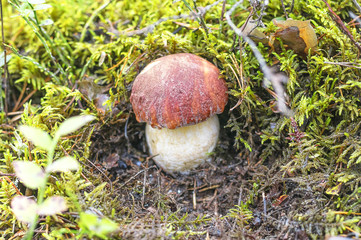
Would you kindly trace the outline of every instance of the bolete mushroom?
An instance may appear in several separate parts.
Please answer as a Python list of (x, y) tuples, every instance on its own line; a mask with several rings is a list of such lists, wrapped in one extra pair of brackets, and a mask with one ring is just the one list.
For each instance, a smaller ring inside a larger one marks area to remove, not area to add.
[(209, 154), (214, 150), (218, 139), (219, 131), (219, 121), (217, 115), (223, 112), (228, 99), (227, 88), (225, 82), (221, 77), (218, 68), (208, 61), (195, 55), (187, 53), (180, 53), (162, 57), (151, 62), (134, 80), (130, 99), (136, 118), (140, 122), (146, 122), (146, 138), (150, 153), (157, 164), (167, 172), (186, 172), (211, 158)]

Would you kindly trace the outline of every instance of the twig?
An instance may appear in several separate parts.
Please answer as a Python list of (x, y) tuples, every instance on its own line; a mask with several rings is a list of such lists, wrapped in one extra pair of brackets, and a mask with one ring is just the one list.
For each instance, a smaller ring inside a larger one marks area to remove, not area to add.
[(82, 31), (81, 36), (79, 41), (82, 42), (83, 42), (83, 41), (85, 37), (86, 32), (89, 26), (93, 21), (94, 19), (99, 13), (101, 11), (109, 5), (112, 1), (113, 0), (109, 0), (109, 1), (105, 3), (98, 8), (93, 12), (91, 16), (86, 23)]
[(13, 189), (14, 188), (18, 195), (21, 195), (19, 196), (23, 195), (13, 182), (14, 181), (10, 180), (10, 178), (4, 175), (1, 177), (5, 178), (8, 183), (12, 185)]
[(144, 186), (146, 186), (147, 172), (147, 167), (144, 172), (143, 187), (142, 192), (141, 205), (144, 210), (145, 195), (145, 191), (146, 187)]
[(284, 2), (285, 1), (281, 0), (281, 4), (285, 15), (286, 19), (288, 19), (288, 14), (285, 8)]
[(294, 4), (294, 0), (292, 0), (291, 6), (289, 12), (292, 13), (293, 12)]
[(337, 65), (345, 67), (349, 67), (352, 68), (361, 69), (361, 64), (359, 63), (343, 62), (324, 62), (324, 64), (328, 64)]
[[(0, 1), (0, 5), (1, 23), (2, 43), (4, 58), (4, 86), (5, 96), (4, 105), (4, 109), (6, 116), (8, 113), (8, 101), (10, 97), (9, 96), (8, 75), (7, 61), (6, 54), (5, 38), (4, 33), (4, 29), (3, 14), (3, 10), (2, 1)], [(1, 95), (0, 98), (2, 98)]]
[(198, 13), (196, 15), (200, 20), (200, 24), (202, 25), (206, 32), (207, 35), (208, 33), (208, 27), (207, 27), (203, 17), (208, 10), (215, 6), (219, 4), (222, 0), (219, 0), (215, 2), (212, 4), (208, 5), (204, 7), (197, 7), (196, 2), (197, 1), (193, 0), (194, 6), (197, 11), (198, 9)]
[(134, 179), (139, 175), (145, 171), (156, 167), (157, 166), (151, 166), (151, 167), (141, 170), (129, 179), (122, 185), (118, 188), (120, 189), (124, 187), (124, 186)]
[(19, 58), (24, 59), (32, 63), (36, 66), (41, 70), (45, 72), (51, 76), (56, 82), (60, 84), (61, 82), (59, 78), (52, 72), (50, 70), (43, 66), (38, 62), (34, 59), (28, 56), (21, 55), (13, 46), (5, 44), (5, 46), (11, 49), (13, 53), (17, 55)]
[(9, 173), (4, 173), (0, 172), (0, 177), (5, 176), (9, 176), (14, 177), (17, 175)]
[(265, 198), (265, 194), (266, 193), (262, 192), (263, 204), (263, 209), (264, 215), (267, 215), (267, 206)]
[(224, 24), (223, 22), (225, 10), (226, 2), (226, 0), (224, 0), (222, 6), (222, 10), (220, 18), (219, 22), (220, 20), (220, 29), (219, 33), (221, 34), (223, 31), (223, 24)]
[(180, 14), (182, 15), (173, 16), (165, 18), (161, 18), (157, 21), (150, 25), (141, 29), (129, 32), (124, 32), (125, 35), (129, 36), (140, 35), (142, 34), (147, 35), (147, 34), (152, 32), (156, 26), (163, 22), (168, 20), (185, 19), (190, 18), (191, 15), (184, 14)]
[(240, 189), (238, 201), (237, 205), (240, 206), (242, 202), (242, 197), (243, 189), (241, 185)]
[(213, 7), (217, 5), (221, 2), (223, 1), (221, 0), (219, 0), (211, 4), (201, 8), (198, 8), (198, 11), (199, 9), (201, 15), (203, 15), (209, 10)]
[[(19, 105), (19, 106), (23, 106), (37, 91), (37, 89), (35, 89), (31, 91), (22, 101)], [(17, 107), (17, 109), (15, 111), (19, 109)]]
[[(186, 0), (182, 0), (186, 6), (196, 17), (196, 18), (201, 26), (203, 27), (206, 33), (207, 36), (208, 34), (208, 29), (202, 15), (195, 12), (187, 2)], [(196, 11), (197, 9), (196, 1), (193, 1), (195, 9)]]
[(192, 196), (193, 202), (193, 209), (196, 210), (197, 208), (196, 194), (197, 188), (196, 190), (197, 184), (196, 185), (196, 180), (194, 177), (194, 188)]
[[(361, 19), (360, 21), (361, 15), (357, 16), (356, 14), (351, 11), (349, 11), (349, 14), (351, 18), (353, 18), (353, 20), (352, 20), (347, 24), (350, 26), (360, 26), (361, 24)], [(356, 22), (358, 23), (355, 23)]]
[[(190, 19), (203, 15), (209, 10), (221, 2), (221, 0), (219, 0), (211, 4), (206, 6), (202, 8), (198, 8), (199, 12), (198, 14), (193, 11), (192, 12), (191, 14), (184, 14), (162, 18), (150, 25), (141, 29), (132, 31), (130, 32), (123, 32), (120, 34), (124, 34), (128, 36), (140, 35), (142, 34), (146, 35), (154, 30), (154, 28), (163, 22), (170, 20), (185, 19)], [(117, 34), (116, 32), (116, 35), (119, 35), (119, 33)]]
[(12, 108), (12, 112), (14, 112), (18, 110), (19, 109), (19, 105), (21, 100), (22, 99), (25, 92), (27, 86), (27, 82), (25, 80), (23, 87), (23, 88), (13, 109)]
[(252, 5), (252, 10), (250, 14), (250, 15), (252, 19), (254, 14), (255, 15), (257, 16), (257, 19), (252, 21), (253, 22), (257, 22), (256, 26), (250, 31), (250, 33), (254, 31), (253, 30), (260, 26), (265, 27), (262, 21), (262, 17), (266, 14), (264, 14), (265, 7), (266, 9), (266, 5), (264, 2), (261, 6), (261, 8), (258, 15), (257, 11), (257, 7), (259, 3), (260, 2), (255, 1)]
[(361, 13), (361, 7), (358, 3), (357, 0), (352, 0), (358, 11)]
[(349, 37), (349, 38), (359, 50), (360, 52), (361, 50), (361, 45), (356, 41), (355, 40), (350, 32), (344, 24), (340, 17), (334, 12), (328, 3), (327, 0), (322, 0), (326, 5), (327, 6), (330, 13), (331, 13), (331, 17), (336, 23), (340, 30)]
[(207, 205), (206, 204), (206, 209), (208, 209), (209, 208), (211, 204), (217, 196), (218, 194), (217, 195), (218, 192), (216, 188), (212, 197), (209, 201)]
[(265, 76), (264, 81), (264, 86), (267, 88), (271, 83), (277, 95), (277, 104), (279, 111), (280, 111), (287, 116), (292, 116), (293, 114), (291, 110), (287, 107), (285, 99), (285, 92), (282, 85), (282, 82), (286, 82), (288, 79), (284, 76), (280, 74), (274, 74), (271, 70), (267, 65), (265, 60), (259, 51), (255, 43), (238, 28), (232, 21), (230, 16), (235, 10), (244, 0), (241, 0), (232, 6), (230, 10), (226, 12), (225, 16), (230, 27), (234, 30), (236, 34), (244, 39), (244, 41), (248, 43), (251, 49), (260, 65), (260, 67)]
[(106, 174), (98, 167), (91, 161), (89, 159), (85, 158), (87, 161), (88, 162), (96, 169), (108, 180), (110, 187), (111, 193), (113, 190), (112, 182)]

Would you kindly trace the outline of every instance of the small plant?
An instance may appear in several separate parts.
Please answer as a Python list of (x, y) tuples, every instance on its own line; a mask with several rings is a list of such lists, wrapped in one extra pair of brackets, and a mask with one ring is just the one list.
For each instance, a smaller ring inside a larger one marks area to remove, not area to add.
[(94, 236), (96, 236), (103, 239), (107, 239), (107, 235), (111, 232), (112, 232), (118, 228), (118, 224), (115, 223), (107, 218), (99, 218), (95, 215), (91, 213), (81, 212), (80, 215), (79, 225), (81, 229), (80, 235), (85, 234), (92, 238)]
[(234, 220), (238, 226), (242, 229), (246, 227), (249, 223), (249, 220), (253, 219), (253, 213), (248, 208), (248, 204), (246, 203), (241, 202), (241, 204), (239, 205), (235, 205), (234, 208), (230, 209), (227, 215), (223, 217), (223, 219), (227, 218), (234, 219)]
[(67, 119), (60, 125), (53, 138), (46, 132), (37, 128), (23, 125), (19, 127), (20, 132), (29, 140), (38, 147), (47, 151), (47, 161), (45, 169), (43, 169), (38, 165), (32, 162), (24, 161), (14, 161), (13, 165), (16, 175), (25, 186), (31, 189), (37, 189), (38, 193), (37, 202), (34, 200), (25, 196), (18, 196), (14, 197), (11, 203), (11, 207), (17, 219), (31, 225), (25, 239), (32, 239), (33, 234), (38, 221), (39, 215), (51, 215), (58, 214), (68, 209), (64, 198), (60, 196), (53, 196), (44, 200), (44, 196), (49, 175), (53, 172), (64, 172), (79, 169), (79, 164), (75, 158), (68, 156), (63, 157), (53, 162), (54, 151), (61, 136), (64, 136), (80, 128), (95, 118), (90, 115), (78, 116)]
[[(72, 65), (69, 61), (66, 56), (68, 54), (65, 48), (59, 48), (52, 37), (45, 31), (44, 26), (51, 25), (55, 22), (50, 18), (47, 18), (41, 21), (38, 16), (38, 12), (42, 10), (48, 9), (52, 7), (50, 4), (46, 4), (44, 0), (33, 0), (29, 1), (9, 0), (9, 3), (17, 10), (19, 14), (27, 24), (27, 25), (31, 27), (33, 31), (44, 47), (47, 54), (52, 63), (56, 66), (63, 76), (67, 75), (64, 69), (65, 65), (69, 70)], [(48, 74), (60, 85), (61, 81), (57, 76), (57, 75), (50, 71), (40, 63), (36, 62), (33, 58), (21, 55), (17, 49), (10, 45), (7, 46), (19, 57), (33, 63), (36, 66)], [(55, 51), (56, 55), (54, 57), (52, 52)], [(59, 62), (57, 58), (62, 59)]]

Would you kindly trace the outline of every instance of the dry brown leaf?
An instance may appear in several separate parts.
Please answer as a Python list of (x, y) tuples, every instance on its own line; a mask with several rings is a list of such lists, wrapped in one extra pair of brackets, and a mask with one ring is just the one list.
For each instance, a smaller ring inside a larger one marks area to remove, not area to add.
[(257, 24), (253, 22), (248, 22), (242, 31), (243, 33), (252, 39), (255, 43), (261, 42), (266, 45), (268, 42), (268, 38), (260, 29), (262, 28), (258, 27), (257, 28)]
[(312, 52), (315, 52), (317, 44), (317, 37), (313, 28), (310, 23), (310, 20), (303, 21), (290, 19), (284, 20), (286, 21), (274, 19), (273, 22), (279, 29), (271, 37), (270, 44), (277, 52), (279, 49), (279, 43), (275, 38), (280, 38), (287, 48), (294, 50), (298, 54), (304, 57), (307, 56), (310, 48)]

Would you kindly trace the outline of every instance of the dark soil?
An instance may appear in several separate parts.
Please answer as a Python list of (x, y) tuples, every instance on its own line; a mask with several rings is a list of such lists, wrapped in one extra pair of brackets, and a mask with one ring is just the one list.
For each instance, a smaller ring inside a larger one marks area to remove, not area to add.
[[(211, 162), (206, 163), (186, 175), (176, 174), (171, 175), (166, 173), (159, 168), (148, 155), (144, 134), (144, 123), (138, 123), (133, 115), (123, 114), (115, 120), (110, 120), (93, 133), (91, 152), (94, 153), (91, 160), (96, 166), (90, 167), (94, 173), (99, 173), (99, 177), (108, 182), (112, 189), (112, 197), (117, 198), (117, 203), (124, 203), (119, 209), (119, 217), (125, 217), (129, 220), (120, 233), (124, 238), (146, 239), (158, 237), (171, 238), (166, 232), (166, 224), (173, 222), (179, 231), (186, 231), (192, 226), (193, 231), (206, 232), (206, 235), (192, 236), (192, 239), (202, 239), (206, 236), (215, 239), (233, 238), (254, 239), (308, 239), (310, 235), (317, 236), (324, 235), (324, 226), (316, 223), (323, 220), (323, 216), (319, 212), (327, 204), (327, 200), (324, 196), (322, 184), (323, 176), (318, 179), (307, 179), (286, 173), (281, 170), (277, 161), (264, 163), (256, 160), (262, 149), (255, 149), (250, 153), (244, 149), (238, 151), (234, 146), (234, 136), (227, 127), (222, 129), (218, 146)], [(224, 217), (237, 205), (241, 205), (247, 202), (249, 203), (248, 209), (252, 211), (254, 218), (246, 220), (245, 212), (239, 214), (237, 218)], [(221, 124), (227, 116), (224, 113), (221, 117)], [(321, 191), (312, 191), (316, 186)], [(187, 217), (181, 222), (183, 215)], [(196, 222), (202, 218), (206, 219)]]

